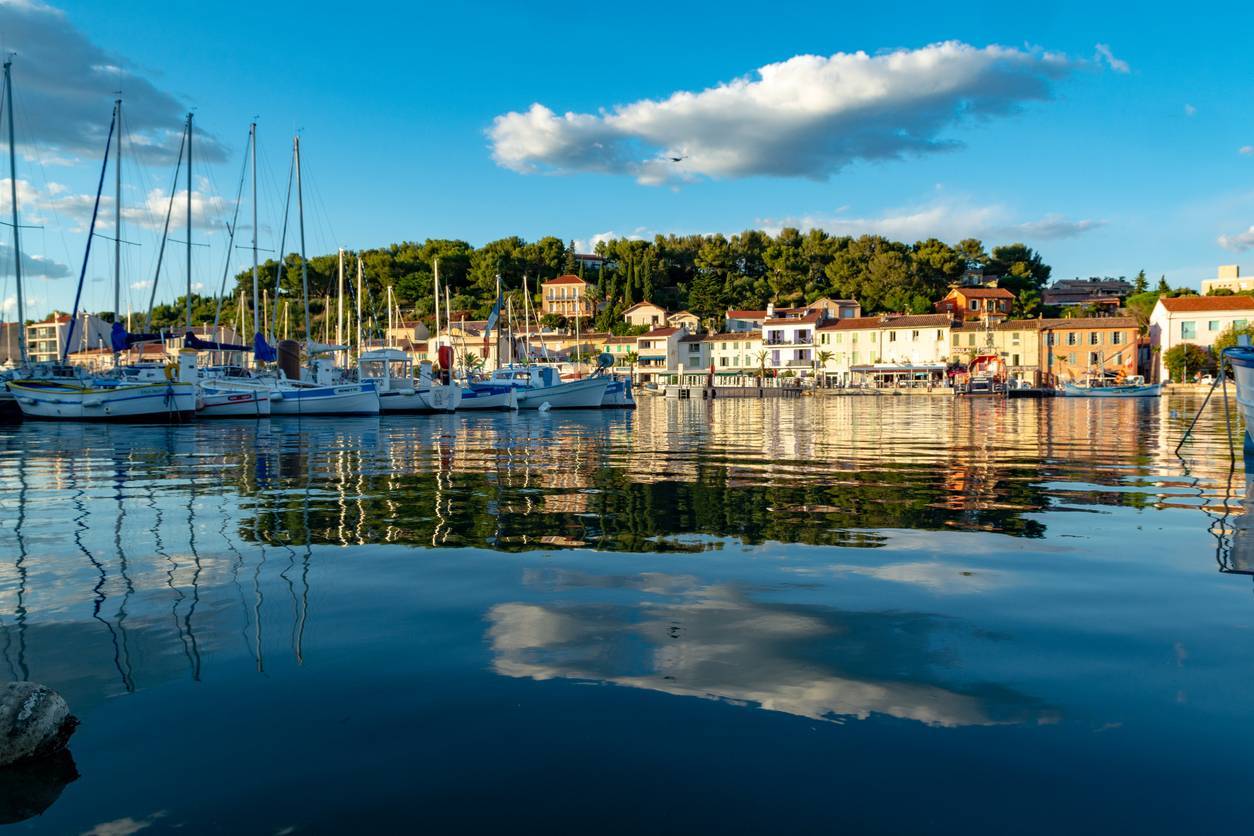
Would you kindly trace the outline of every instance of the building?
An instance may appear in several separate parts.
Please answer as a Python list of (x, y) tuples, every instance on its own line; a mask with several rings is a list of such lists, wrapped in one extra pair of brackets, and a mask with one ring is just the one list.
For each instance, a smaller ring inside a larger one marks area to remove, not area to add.
[(824, 311), (828, 319), (856, 318), (861, 316), (861, 306), (856, 300), (834, 299), (827, 297), (822, 297), (809, 304), (808, 309)]
[(664, 308), (649, 301), (645, 300), (630, 307), (623, 312), (624, 321), (628, 324), (637, 327), (655, 328), (667, 324), (667, 313)]
[(812, 374), (815, 367), (815, 334), (817, 327), (826, 320), (824, 311), (814, 310), (795, 316), (786, 308), (787, 313), (772, 316), (763, 320), (761, 343), (767, 354), (767, 367), (779, 371), (791, 370), (803, 377)]
[(606, 335), (601, 342), (601, 351), (613, 357), (613, 364), (615, 369), (630, 369), (631, 363), (628, 358), (637, 351), (637, 338), (633, 336), (624, 336)]
[[(27, 341), (29, 358), (33, 362), (54, 362), (59, 360), (61, 351), (70, 332), (71, 317), (66, 314), (56, 314), (41, 322), (32, 323), (27, 326)], [(71, 351), (80, 351), (91, 348), (111, 348), (111, 332), (112, 324), (92, 314), (80, 313), (73, 329)]]
[(1178, 297), (1160, 297), (1151, 314), (1149, 322), (1149, 333), (1152, 349), (1156, 354), (1155, 368), (1158, 381), (1168, 380), (1164, 356), (1176, 345), (1190, 343), (1209, 348), (1221, 333), (1231, 327), (1246, 327), (1254, 317), (1254, 296), (1182, 296)]
[(974, 287), (960, 286), (952, 288), (944, 298), (935, 304), (935, 308), (938, 313), (949, 314), (958, 322), (990, 320), (995, 322), (1009, 318), (1015, 301), (1015, 295), (1005, 288), (995, 287)]
[(708, 355), (715, 369), (716, 376), (726, 377), (755, 375), (765, 369), (767, 356), (762, 347), (762, 336), (760, 331), (741, 331), (706, 335), (704, 339), (708, 347)]
[(595, 316), (597, 309), (597, 303), (590, 285), (584, 279), (572, 274), (567, 274), (541, 283), (542, 297), (542, 313), (546, 315), (551, 314), (573, 319), (577, 317), (588, 318)]
[[(773, 318), (784, 318), (805, 315), (816, 308), (809, 306), (790, 308), (777, 308), (772, 304), (768, 304), (764, 310), (746, 310), (728, 309), (724, 314), (724, 332), (741, 332), (761, 329), (765, 320)], [(827, 301), (834, 304), (832, 300)]]
[(696, 334), (700, 332), (700, 319), (694, 314), (687, 310), (683, 310), (672, 314), (668, 314), (666, 318), (667, 324), (676, 327), (684, 327), (692, 334)]
[(1012, 319), (998, 322), (971, 323), (953, 326), (950, 330), (950, 361), (965, 365), (978, 357), (998, 356), (1004, 363), (1009, 378), (1035, 386), (1042, 384), (1042, 370), (1040, 362), (1040, 319)]
[(1139, 327), (1135, 317), (1104, 317), (1078, 318), (1035, 320), (1039, 331), (1039, 351), (1042, 382), (1049, 385), (1081, 380), (1090, 375), (1114, 374), (1125, 377), (1138, 374), (1138, 347)]
[(822, 373), (827, 384), (840, 386), (893, 383), (903, 380), (935, 384), (942, 382), (949, 353), (949, 335), (953, 320), (946, 314), (887, 314), (878, 316), (849, 318), (825, 321), (817, 327), (817, 353), (822, 356)]
[(636, 337), (636, 352), (638, 357), (636, 371), (637, 379), (643, 382), (650, 382), (656, 375), (677, 370), (682, 361), (681, 340), (688, 335), (685, 329), (666, 326), (653, 329), (647, 333)]
[(1201, 295), (1208, 295), (1217, 290), (1226, 290), (1234, 293), (1254, 290), (1254, 277), (1241, 277), (1239, 265), (1219, 265), (1217, 272), (1217, 277), (1212, 279), (1204, 279), (1201, 283)]
[(1058, 280), (1043, 291), (1042, 298), (1043, 305), (1064, 307), (1093, 305), (1117, 309), (1125, 298), (1133, 292), (1133, 285), (1124, 279), (1091, 277), (1087, 279), (1076, 278)]

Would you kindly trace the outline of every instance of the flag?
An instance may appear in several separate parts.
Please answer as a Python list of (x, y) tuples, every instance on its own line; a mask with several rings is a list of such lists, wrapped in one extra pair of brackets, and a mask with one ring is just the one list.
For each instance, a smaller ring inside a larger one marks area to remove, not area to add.
[(503, 305), (503, 295), (498, 291), (498, 296), (496, 301), (488, 316), (484, 332), (485, 341), (495, 328), (499, 319)]

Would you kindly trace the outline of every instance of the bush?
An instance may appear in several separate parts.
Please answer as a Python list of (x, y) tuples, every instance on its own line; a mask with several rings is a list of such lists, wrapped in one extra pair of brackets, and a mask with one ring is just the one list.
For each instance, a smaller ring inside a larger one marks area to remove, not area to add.
[(1207, 349), (1190, 343), (1184, 343), (1174, 347), (1165, 353), (1163, 359), (1169, 374), (1173, 382), (1184, 382), (1191, 379), (1199, 373), (1213, 373), (1216, 366), (1214, 355)]

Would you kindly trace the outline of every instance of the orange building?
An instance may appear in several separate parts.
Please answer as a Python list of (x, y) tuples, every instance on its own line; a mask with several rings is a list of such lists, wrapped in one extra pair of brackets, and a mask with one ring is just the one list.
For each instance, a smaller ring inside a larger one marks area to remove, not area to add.
[(955, 287), (941, 300), (934, 305), (937, 312), (950, 314), (957, 322), (984, 321), (997, 322), (1009, 318), (1015, 301), (1015, 295), (1004, 287)]
[(1040, 338), (1039, 352), (1042, 375), (1047, 383), (1079, 381), (1090, 375), (1102, 374), (1129, 377), (1138, 374), (1138, 346), (1139, 328), (1136, 319), (1129, 317), (1096, 317), (1037, 320)]

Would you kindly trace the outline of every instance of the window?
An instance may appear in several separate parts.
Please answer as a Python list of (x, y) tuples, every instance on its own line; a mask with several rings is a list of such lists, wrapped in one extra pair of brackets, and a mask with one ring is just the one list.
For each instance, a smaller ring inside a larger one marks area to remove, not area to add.
[(957, 333), (953, 333), (952, 338), (954, 346), (960, 346), (961, 334)]
[(968, 333), (968, 346), (975, 346), (975, 333)]
[(1122, 352), (1119, 353), (1115, 354), (1114, 359), (1114, 364), (1117, 366), (1123, 366), (1123, 356)]
[(1077, 344), (1077, 334), (1074, 332), (1067, 332), (1067, 345), (1072, 346)]
[(1187, 340), (1196, 338), (1196, 321), (1182, 321), (1180, 324), (1181, 327), (1180, 334), (1181, 339)]
[(1123, 341), (1123, 336), (1122, 332), (1115, 331), (1111, 334), (1111, 338), (1112, 344), (1117, 345), (1121, 344)]
[(701, 347), (699, 343), (689, 343), (689, 353), (697, 353), (700, 351)]
[(842, 334), (838, 333), (835, 336), (834, 342), (837, 344), (841, 344), (842, 340)]
[(851, 335), (851, 343), (855, 345), (858, 343), (858, 335), (859, 334), (855, 333)]
[(888, 337), (889, 335), (889, 342), (896, 342), (897, 332), (895, 331), (890, 331)]
[(1012, 332), (1011, 339), (1011, 344), (1015, 346), (1020, 345), (1020, 332)]
[(851, 362), (854, 366), (859, 363), (860, 356), (859, 352), (854, 351), (851, 355)]
[(1047, 336), (1047, 345), (1051, 346), (1055, 345), (1056, 340), (1055, 339), (1055, 335), (1053, 332), (1049, 332)]
[(728, 358), (724, 356), (719, 358), (719, 366), (724, 367), (728, 366)]
[(920, 333), (918, 330), (912, 330), (912, 341), (918, 341)]
[(1075, 364), (1076, 360), (1075, 361), (1076, 356), (1074, 352), (1066, 354), (1067, 362), (1068, 364), (1073, 365)]
[(938, 342), (943, 341), (943, 330), (937, 328), (936, 335), (936, 341)]
[(1020, 365), (1020, 354), (1012, 354), (1011, 357), (1012, 360), (1011, 365), (1015, 367)]
[(1096, 352), (1089, 352), (1089, 358), (1088, 363), (1091, 365), (1096, 365), (1100, 364), (1101, 360), (1100, 354)]
[(1097, 345), (1101, 343), (1101, 332), (1090, 332), (1089, 338), (1090, 337), (1089, 341), (1090, 345)]
[(1212, 332), (1216, 332), (1220, 330), (1220, 321), (1216, 320), (1212, 320), (1208, 322), (1208, 331)]
[(979, 307), (978, 300), (971, 300), (970, 305), (970, 310), (974, 311), (978, 311)]

